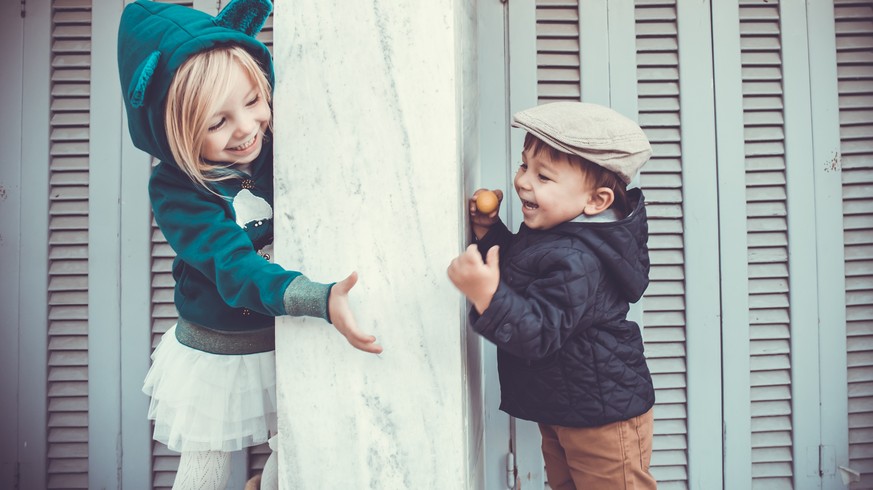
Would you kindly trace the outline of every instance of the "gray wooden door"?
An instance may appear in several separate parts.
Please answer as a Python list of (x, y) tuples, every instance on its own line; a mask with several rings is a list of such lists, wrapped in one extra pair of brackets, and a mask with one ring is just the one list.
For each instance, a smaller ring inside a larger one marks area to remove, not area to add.
[(48, 241), (49, 133), (50, 11), (46, 1), (32, 6), (16, 2), (5, 2), (0, 5), (0, 35), (4, 48), (3, 59), (4, 67), (0, 72), (0, 104), (3, 108), (0, 124), (0, 142), (4, 150), (0, 159), (0, 290), (0, 384), (4, 393), (0, 399), (0, 488), (46, 488), (46, 401), (47, 352), (46, 348), (48, 280)]
[[(510, 65), (523, 65), (510, 71), (511, 113), (533, 105), (562, 100), (582, 100), (609, 105), (639, 122), (652, 140), (655, 156), (647, 165), (638, 181), (646, 192), (650, 222), (651, 284), (643, 300), (634, 307), (631, 315), (644, 327), (647, 354), (657, 390), (653, 472), (665, 488), (686, 487), (688, 458), (686, 350), (685, 269), (682, 180), (678, 77), (678, 49), (676, 7), (668, 2), (636, 7), (630, 2), (591, 2), (571, 1), (537, 1), (535, 10), (515, 14), (536, 21), (531, 32), (519, 27), (510, 35)], [(518, 483), (524, 487), (530, 485), (546, 485), (539, 448), (539, 433), (524, 421), (513, 421)], [(513, 134), (514, 146), (510, 153), (509, 176), (517, 163), (523, 133)], [(532, 74), (518, 73), (528, 66), (511, 56), (535, 56)], [(527, 43), (525, 36), (534, 36), (535, 52), (529, 54), (524, 47), (512, 49), (512, 43)], [(517, 226), (520, 220), (510, 215), (510, 224)], [(535, 86), (535, 92), (525, 96), (526, 88)], [(512, 28), (525, 21), (519, 20)]]
[[(648, 359), (656, 386), (656, 422), (652, 471), (663, 488), (841, 488), (839, 465), (869, 473), (869, 384), (867, 267), (869, 242), (867, 198), (863, 198), (870, 163), (867, 94), (870, 22), (870, 2), (698, 2), (679, 0), (594, 1), (539, 0), (534, 10), (509, 4), (508, 112), (556, 100), (582, 100), (607, 104), (637, 119), (653, 143), (654, 155), (640, 175), (650, 215), (651, 285), (635, 311), (643, 326)], [(518, 475), (540, 476), (537, 433), (517, 430), (524, 424), (511, 422)], [(837, 139), (834, 5), (839, 66), (842, 137)], [(834, 146), (842, 142), (843, 198), (836, 197), (838, 165)], [(516, 163), (518, 137), (510, 138), (508, 176)], [(851, 462), (846, 449), (851, 419)], [(832, 252), (845, 243), (845, 254)]]

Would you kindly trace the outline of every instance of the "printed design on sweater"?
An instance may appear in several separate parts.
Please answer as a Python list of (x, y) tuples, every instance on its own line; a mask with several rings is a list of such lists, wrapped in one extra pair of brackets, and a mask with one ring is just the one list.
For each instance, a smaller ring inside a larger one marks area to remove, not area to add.
[(273, 218), (273, 210), (267, 201), (260, 197), (255, 195), (249, 189), (242, 189), (234, 198), (232, 204), (236, 217), (236, 222), (241, 228), (246, 229), (249, 223), (255, 222), (254, 226), (258, 226), (265, 220)]

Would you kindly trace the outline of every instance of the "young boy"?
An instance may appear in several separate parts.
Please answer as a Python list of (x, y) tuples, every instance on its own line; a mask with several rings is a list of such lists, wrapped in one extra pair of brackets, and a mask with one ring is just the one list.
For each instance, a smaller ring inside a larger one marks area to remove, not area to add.
[(493, 212), (487, 215), (476, 210), (475, 201), (480, 189), (470, 201), (471, 223), (477, 242), (450, 263), (448, 276), (473, 305), (469, 320), (475, 331), (497, 345), (502, 410), (515, 417), (539, 423), (548, 482), (552, 489), (652, 489), (657, 485), (649, 470), (652, 446), (654, 391), (646, 361), (639, 325), (626, 319), (630, 303), (638, 301), (648, 285), (647, 223), (643, 195), (639, 189), (627, 190), (626, 186), (652, 153), (649, 142), (637, 124), (609, 108), (587, 103), (560, 102), (538, 106), (515, 114), (513, 125), (527, 130), (521, 165), (513, 182), (521, 203), (524, 222), (514, 236)]

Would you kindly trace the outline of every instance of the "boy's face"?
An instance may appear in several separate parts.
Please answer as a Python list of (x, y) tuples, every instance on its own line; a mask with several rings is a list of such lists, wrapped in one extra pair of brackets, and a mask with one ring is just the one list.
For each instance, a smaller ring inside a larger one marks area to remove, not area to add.
[(514, 180), (515, 189), (522, 202), (522, 212), (524, 216), (524, 222), (530, 229), (546, 230), (577, 217), (584, 212), (594, 190), (580, 166), (572, 164), (568, 157), (552, 161), (548, 151), (534, 152), (536, 145), (522, 152), (523, 163), (519, 168)]
[(207, 161), (245, 164), (254, 161), (261, 151), (263, 144), (262, 139), (270, 120), (270, 108), (256, 84), (238, 63), (234, 63), (231, 72), (229, 73), (231, 90), (228, 96), (215, 113), (207, 119), (208, 128), (200, 155)]

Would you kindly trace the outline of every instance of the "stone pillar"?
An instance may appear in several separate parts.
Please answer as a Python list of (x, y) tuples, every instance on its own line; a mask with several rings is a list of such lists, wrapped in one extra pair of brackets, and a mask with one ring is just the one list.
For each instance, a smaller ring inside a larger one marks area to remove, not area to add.
[(481, 408), (478, 343), (465, 328), (465, 302), (446, 277), (448, 262), (464, 248), (466, 228), (463, 191), (465, 170), (475, 168), (476, 138), (475, 20), (471, 3), (448, 0), (347, 1), (301, 0), (277, 4), (274, 25), (277, 84), (275, 92), (276, 254), (278, 262), (321, 282), (339, 281), (356, 269), (360, 278), (350, 297), (361, 329), (377, 336), (385, 351), (379, 356), (356, 351), (329, 325), (320, 320), (283, 318), (277, 322), (280, 481), (283, 489), (456, 489), (481, 487)]

